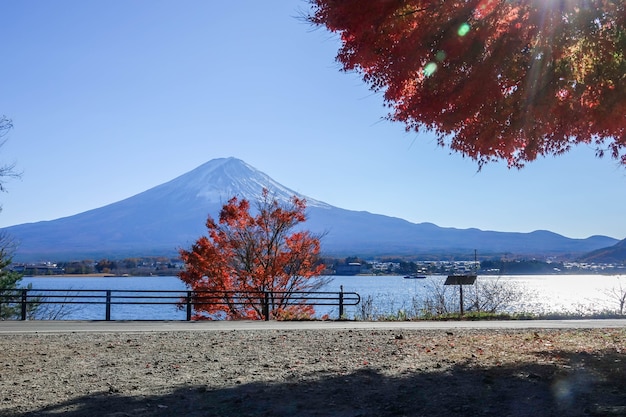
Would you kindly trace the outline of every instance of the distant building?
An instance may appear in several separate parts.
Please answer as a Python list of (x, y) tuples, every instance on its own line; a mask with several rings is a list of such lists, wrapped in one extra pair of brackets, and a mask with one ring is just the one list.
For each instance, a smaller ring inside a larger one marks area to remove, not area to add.
[(13, 263), (6, 269), (26, 275), (57, 275), (64, 274), (64, 269), (57, 266), (57, 264), (48, 262), (43, 262), (39, 263)]
[(355, 263), (357, 262), (353, 263), (337, 265), (335, 267), (335, 275), (356, 275), (360, 273), (361, 273), (361, 263)]

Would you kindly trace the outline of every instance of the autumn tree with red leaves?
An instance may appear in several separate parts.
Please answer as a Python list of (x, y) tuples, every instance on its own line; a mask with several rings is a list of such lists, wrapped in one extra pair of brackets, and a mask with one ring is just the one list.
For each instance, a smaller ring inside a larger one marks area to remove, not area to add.
[(195, 304), (196, 318), (258, 319), (273, 318), (277, 319), (310, 318), (314, 313), (313, 307), (294, 300), (295, 293), (318, 290), (326, 282), (321, 279), (313, 279), (321, 274), (324, 266), (318, 263), (320, 247), (320, 240), (309, 231), (293, 229), (305, 220), (306, 201), (294, 196), (288, 204), (271, 197), (265, 188), (257, 207), (256, 215), (251, 214), (250, 202), (245, 199), (232, 198), (222, 208), (217, 223), (210, 215), (206, 223), (209, 235), (200, 237), (189, 251), (181, 249), (180, 254), (187, 267), (178, 277), (197, 293), (196, 302), (207, 301), (207, 290), (215, 304)]
[(308, 20), (340, 35), (342, 44), (336, 58), (346, 71), (357, 70), (373, 90), (383, 92), (385, 102), (391, 109), (388, 119), (404, 123), (408, 131), (430, 130), (436, 133), (439, 143), (478, 161), (479, 167), (488, 161), (507, 160), (509, 167), (519, 167), (541, 155), (562, 154), (578, 143), (593, 144), (599, 157), (607, 153), (626, 166), (626, 2), (618, 0), (311, 0), (312, 10)]

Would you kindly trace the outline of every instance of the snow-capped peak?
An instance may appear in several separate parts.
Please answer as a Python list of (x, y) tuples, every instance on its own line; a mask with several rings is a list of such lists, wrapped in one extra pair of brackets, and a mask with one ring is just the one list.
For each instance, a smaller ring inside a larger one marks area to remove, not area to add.
[(230, 198), (235, 197), (248, 200), (252, 202), (259, 201), (262, 197), (263, 189), (268, 189), (272, 197), (282, 201), (288, 201), (295, 195), (306, 199), (307, 206), (324, 207), (331, 207), (325, 203), (303, 196), (275, 181), (267, 175), (237, 158), (231, 157), (214, 159), (175, 179), (158, 187), (164, 187), (168, 194), (175, 194), (187, 198), (191, 197), (212, 203), (226, 203)]

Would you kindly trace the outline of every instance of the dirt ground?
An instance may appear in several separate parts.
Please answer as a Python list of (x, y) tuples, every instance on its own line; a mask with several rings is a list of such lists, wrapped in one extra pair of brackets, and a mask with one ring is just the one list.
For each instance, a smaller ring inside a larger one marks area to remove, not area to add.
[(622, 329), (592, 330), (500, 331), (494, 330), (412, 331), (370, 330), (283, 330), (93, 334), (27, 334), (3, 336), (0, 340), (0, 416), (12, 417), (65, 415), (98, 417), (147, 416), (427, 416), (626, 416), (626, 330)]

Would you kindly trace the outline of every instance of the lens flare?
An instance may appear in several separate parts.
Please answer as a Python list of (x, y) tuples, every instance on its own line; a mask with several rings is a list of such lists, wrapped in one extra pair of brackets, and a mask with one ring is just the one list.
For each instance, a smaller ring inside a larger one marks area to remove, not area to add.
[(437, 69), (437, 64), (433, 62), (429, 62), (424, 68), (424, 73), (426, 77), (429, 77), (433, 75)]
[(462, 37), (468, 34), (471, 28), (469, 24), (465, 22), (466, 23), (461, 24), (457, 32), (458, 35)]

